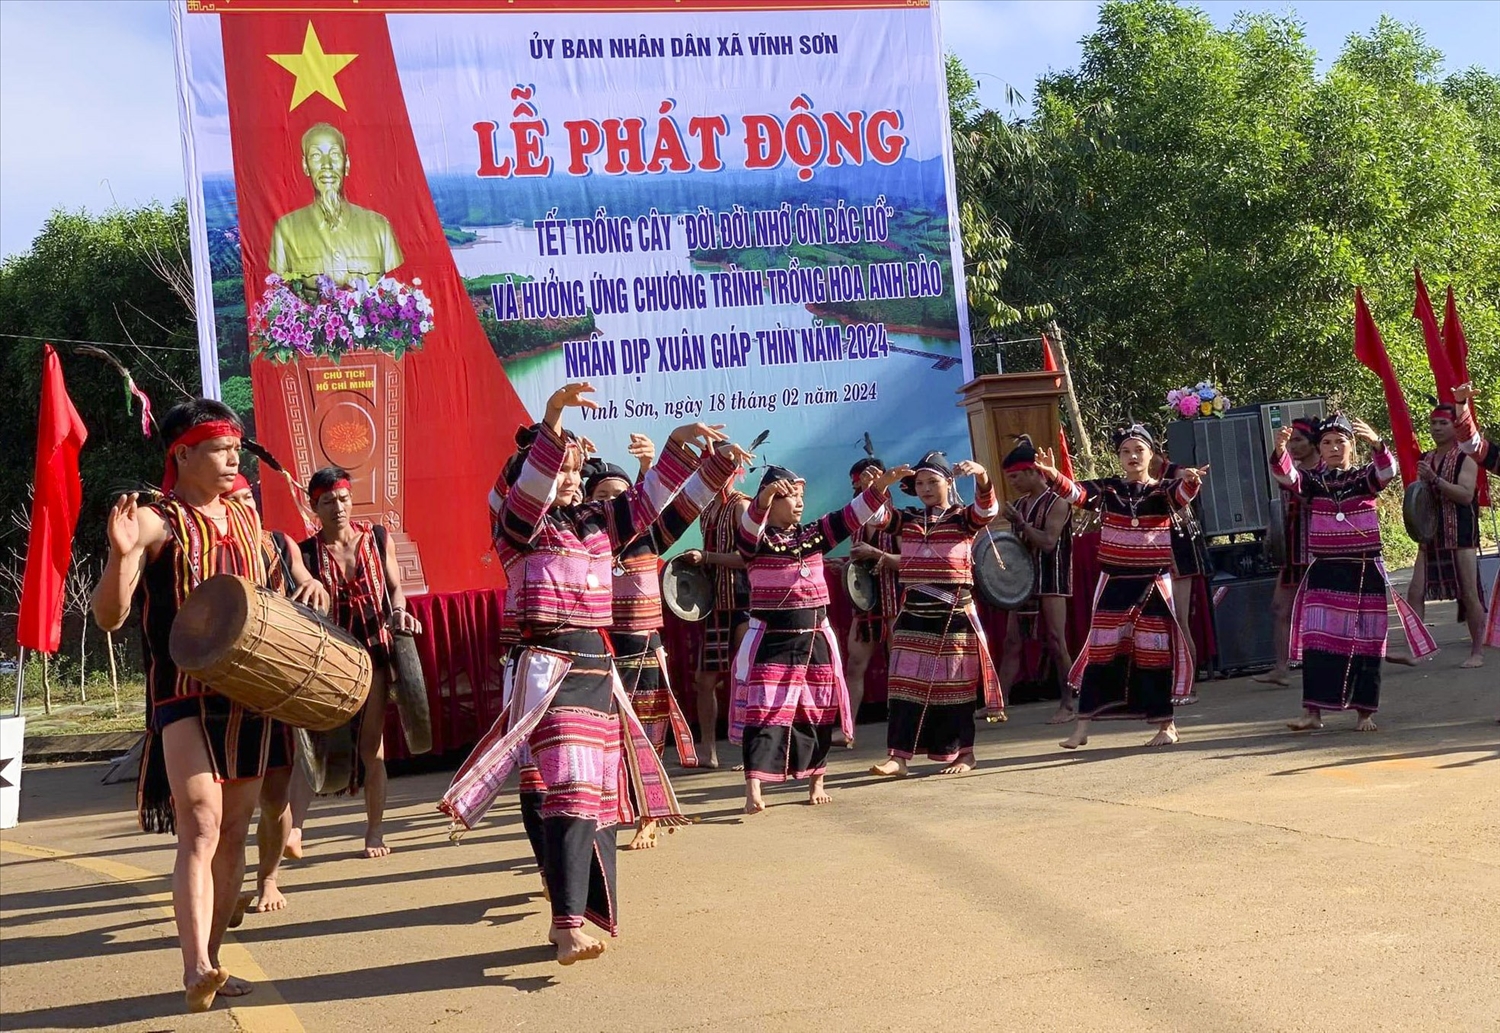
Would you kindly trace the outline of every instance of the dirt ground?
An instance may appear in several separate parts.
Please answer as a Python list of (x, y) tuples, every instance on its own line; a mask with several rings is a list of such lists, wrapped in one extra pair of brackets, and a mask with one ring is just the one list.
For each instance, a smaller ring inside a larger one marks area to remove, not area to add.
[(249, 918), (223, 952), (230, 971), (259, 982), (255, 994), (197, 1017), (181, 1014), (180, 960), (168, 911), (171, 841), (135, 831), (132, 787), (99, 785), (104, 764), (62, 765), (25, 771), (22, 825), (0, 839), (0, 1018), (3, 1029), (238, 1030), (836, 1031), (911, 1028), (1036, 1031), (1500, 1031), (1500, 652), (1483, 671), (1462, 671), (1451, 605), (1431, 609), (1445, 651), (1418, 670), (1388, 667), (1379, 734), (1354, 734), (1350, 715), (1332, 717), (1328, 731), (1297, 737), (1281, 723), (1297, 713), (1297, 692), (1238, 680), (1201, 685), (1203, 702), (1179, 712), (1184, 741), (1167, 751), (1140, 750), (1149, 732), (1138, 724), (1105, 724), (1084, 752), (1061, 752), (1048, 703), (1015, 708), (1008, 724), (981, 727), (976, 772), (887, 783), (865, 773), (882, 752), (883, 726), (862, 726), (860, 748), (831, 758), (832, 806), (807, 808), (804, 787), (772, 791), (767, 813), (745, 819), (735, 773), (685, 773), (675, 780), (686, 807), (703, 820), (647, 853), (620, 855), (621, 935), (600, 960), (563, 969), (550, 960), (547, 911), (512, 796), (457, 847), (433, 807), (449, 776), (440, 773), (393, 780), (386, 860), (357, 859), (363, 816), (358, 800), (320, 800), (309, 828), (309, 856), (286, 871), (287, 912)]

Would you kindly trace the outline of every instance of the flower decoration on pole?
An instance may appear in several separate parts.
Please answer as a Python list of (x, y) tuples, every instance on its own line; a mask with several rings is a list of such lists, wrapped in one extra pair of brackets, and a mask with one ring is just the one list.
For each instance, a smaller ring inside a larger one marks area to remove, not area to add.
[(1163, 409), (1182, 419), (1222, 416), (1230, 404), (1221, 389), (1205, 380), (1190, 387), (1186, 386), (1169, 390)]
[(253, 355), (281, 365), (302, 357), (321, 357), (337, 361), (345, 354), (361, 351), (379, 351), (399, 360), (406, 352), (420, 348), (425, 335), (433, 328), (433, 307), (415, 278), (410, 286), (388, 276), (371, 281), (358, 277), (343, 287), (324, 275), (316, 278), (316, 300), (311, 300), (273, 273), (266, 278), (267, 290), (252, 312), (250, 335)]

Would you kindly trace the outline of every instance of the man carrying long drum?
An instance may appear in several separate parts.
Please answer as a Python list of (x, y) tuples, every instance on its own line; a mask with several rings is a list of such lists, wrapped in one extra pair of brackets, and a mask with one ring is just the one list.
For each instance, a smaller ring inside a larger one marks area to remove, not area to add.
[[(222, 497), (235, 486), (243, 427), (236, 413), (218, 401), (197, 398), (174, 406), (159, 425), (168, 444), (161, 502), (141, 507), (134, 493), (119, 498), (108, 516), (109, 558), (93, 598), (94, 619), (106, 631), (120, 628), (137, 602), (142, 609), (142, 645), (147, 677), (147, 740), (138, 789), (139, 818), (144, 831), (176, 833), (178, 842), (173, 874), (173, 907), (184, 964), (183, 984), (189, 1012), (207, 1011), (217, 995), (237, 997), (251, 992), (252, 984), (232, 976), (220, 963), (219, 948), (238, 899), (245, 868), (245, 840), (265, 772), (291, 764), (291, 738), (286, 726), (248, 710), (176, 668), (168, 647), (173, 621), (188, 592), (214, 574), (231, 573), (262, 585), (266, 578), (259, 517), (251, 507)], [(297, 586), (296, 599), (312, 602), (318, 594), (311, 580)]]
[[(574, 383), (552, 394), (543, 418), (505, 468), (506, 493), (493, 496), (497, 551), (510, 574), (506, 602), (520, 629), (523, 651), (516, 662), (511, 706), (475, 748), (439, 805), (460, 828), (471, 828), (495, 800), (523, 745), (528, 745), (546, 790), (542, 803), (542, 867), (552, 909), (551, 940), (563, 965), (600, 956), (606, 944), (582, 932), (587, 919), (616, 936), (615, 829), (622, 820), (632, 820), (631, 797), (648, 817), (668, 827), (685, 824), (664, 768), (626, 698), (604, 631), (612, 622), (612, 565), (620, 549), (655, 522), (701, 463), (720, 465), (724, 481), (746, 456), (716, 427), (694, 422), (674, 430), (658, 461), (640, 482), (608, 501), (581, 502), (582, 451), (575, 437), (564, 432), (561, 419), (566, 408), (595, 408), (591, 385)], [(620, 772), (628, 772), (630, 791), (619, 785)], [(687, 448), (690, 442), (702, 446), (701, 459)]]

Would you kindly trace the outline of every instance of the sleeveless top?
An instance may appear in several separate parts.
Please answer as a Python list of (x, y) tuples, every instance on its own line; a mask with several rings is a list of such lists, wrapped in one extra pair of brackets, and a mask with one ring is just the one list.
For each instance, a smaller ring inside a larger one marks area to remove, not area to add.
[(358, 521), (351, 526), (360, 533), (355, 545), (355, 569), (351, 578), (347, 576), (320, 535), (314, 535), (300, 543), (300, 549), (310, 572), (322, 582), (330, 596), (329, 619), (356, 637), (379, 662), (388, 657), (393, 641), (387, 622), (391, 611), (385, 576), (383, 553), (386, 532), (383, 526)]

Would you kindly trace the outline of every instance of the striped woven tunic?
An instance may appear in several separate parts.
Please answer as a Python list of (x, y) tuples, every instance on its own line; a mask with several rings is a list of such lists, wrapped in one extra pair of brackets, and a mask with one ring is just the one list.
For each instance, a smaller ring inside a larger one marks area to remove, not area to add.
[[(1457, 429), (1460, 448), (1478, 461), (1482, 469), (1500, 478), (1500, 445), (1482, 436), (1475, 421), (1471, 407), (1466, 405), (1461, 407)], [(1485, 643), (1492, 648), (1500, 649), (1500, 570), (1497, 575), (1490, 591)]]
[(1172, 601), (1173, 511), (1188, 506), (1196, 496), (1199, 485), (1183, 480), (1132, 482), (1118, 477), (1075, 482), (1061, 475), (1053, 486), (1066, 503), (1101, 514), (1099, 560), (1101, 568), (1086, 645), (1076, 659), (1068, 681), (1079, 693), (1078, 718), (1142, 719), (1156, 723), (1171, 720), (1174, 705), (1192, 702), (1193, 670)]
[(1271, 456), (1272, 473), (1276, 481), (1299, 495), (1305, 512), (1309, 565), (1293, 604), (1290, 659), (1303, 662), (1303, 704), (1309, 711), (1354, 709), (1364, 714), (1377, 711), (1388, 630), (1387, 596), (1393, 596), (1414, 657), (1429, 655), (1437, 646), (1403, 596), (1392, 591), (1382, 559), (1377, 498), (1395, 474), (1394, 458), (1383, 446), (1365, 466), (1340, 470), (1324, 467), (1309, 471), (1299, 470), (1285, 450)]

